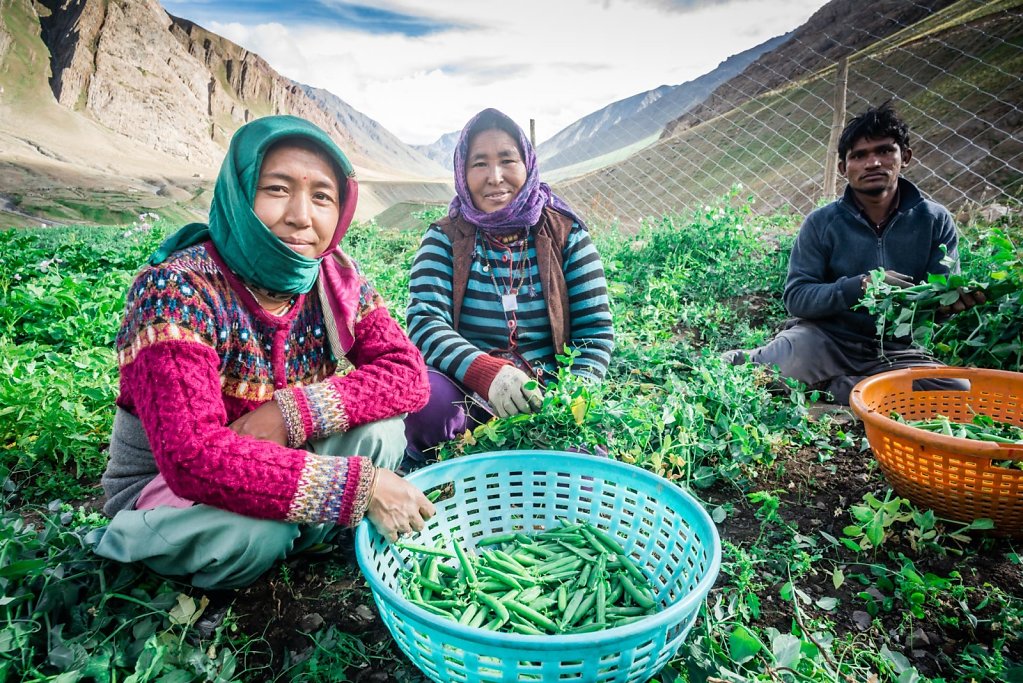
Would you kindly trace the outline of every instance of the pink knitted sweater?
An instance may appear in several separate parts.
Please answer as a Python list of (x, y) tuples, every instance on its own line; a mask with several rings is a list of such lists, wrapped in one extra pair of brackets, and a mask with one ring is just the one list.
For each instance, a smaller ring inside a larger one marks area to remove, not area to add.
[(334, 359), (327, 337), (317, 291), (296, 297), (290, 310), (280, 318), (267, 313), (221, 260), (210, 242), (180, 251), (158, 266), (146, 267), (137, 277), (127, 295), (125, 315), (117, 340), (121, 378), (118, 405), (140, 418), (159, 470), (175, 495), (252, 517), (304, 523), (327, 522), (357, 524), (366, 510), (373, 467), (368, 458), (324, 456), (236, 434), (228, 424), (277, 395), (283, 409), (302, 428), (298, 443), (424, 407), (430, 391), (421, 354), (387, 312), (375, 290), (363, 279), (354, 331), (355, 341), (346, 358)]

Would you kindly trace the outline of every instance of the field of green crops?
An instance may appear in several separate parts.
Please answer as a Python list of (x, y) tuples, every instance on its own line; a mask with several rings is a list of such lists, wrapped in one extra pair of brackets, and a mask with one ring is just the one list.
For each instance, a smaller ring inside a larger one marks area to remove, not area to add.
[[(578, 383), (563, 372), (539, 414), (494, 421), (444, 448), (442, 457), (512, 448), (605, 449), (610, 456), (661, 474), (698, 497), (718, 525), (724, 547), (721, 574), (688, 639), (656, 681), (860, 682), (1023, 681), (1023, 541), (986, 536), (984, 521), (969, 525), (944, 520), (892, 492), (872, 457), (861, 426), (848, 411), (821, 408), (822, 397), (758, 370), (721, 364), (720, 351), (755, 346), (771, 337), (785, 317), (779, 297), (798, 216), (758, 216), (735, 191), (712, 207), (646, 221), (638, 233), (622, 235), (611, 226), (592, 227), (611, 287), (618, 345), (608, 379), (600, 388)], [(291, 559), (231, 598), (229, 617), (207, 638), (198, 637), (194, 626), (212, 597), (141, 569), (98, 560), (84, 547), (87, 531), (102, 523), (100, 481), (118, 381), (113, 345), (127, 284), (171, 226), (148, 214), (130, 226), (0, 230), (0, 681), (106, 681), (178, 683), (197, 681), (424, 681), (391, 641), (353, 559), (350, 534), (338, 533), (333, 552)], [(353, 226), (343, 246), (357, 259), (402, 320), (410, 262), (420, 233), (389, 230), (371, 224)], [(953, 338), (921, 331), (920, 340), (940, 339), (935, 352), (954, 363), (972, 348), (1000, 343), (1006, 369), (1020, 369), (1020, 337), (999, 337), (1023, 317), (1018, 298), (991, 306)], [(984, 282), (997, 272), (1023, 280), (1018, 222), (995, 226), (963, 225), (963, 277)]]

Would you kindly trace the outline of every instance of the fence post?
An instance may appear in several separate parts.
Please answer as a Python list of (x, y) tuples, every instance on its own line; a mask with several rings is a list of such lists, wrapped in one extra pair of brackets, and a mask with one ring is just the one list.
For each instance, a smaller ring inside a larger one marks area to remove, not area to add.
[(535, 139), (535, 119), (531, 118), (530, 121), (530, 141), (531, 145), (535, 148), (536, 144)]
[(846, 97), (848, 78), (848, 57), (843, 56), (838, 63), (833, 105), (833, 119), (826, 154), (823, 183), (823, 197), (830, 202), (836, 196), (837, 166), (838, 159), (837, 146), (844, 124), (846, 113)]

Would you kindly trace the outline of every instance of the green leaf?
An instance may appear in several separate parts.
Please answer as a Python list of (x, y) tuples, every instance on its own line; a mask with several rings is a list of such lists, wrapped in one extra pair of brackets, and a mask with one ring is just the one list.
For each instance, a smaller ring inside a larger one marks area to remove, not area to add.
[(830, 596), (826, 596), (818, 599), (815, 604), (821, 609), (827, 611), (832, 611), (838, 606), (838, 599)]
[(952, 290), (942, 294), (939, 299), (939, 304), (942, 306), (948, 306), (953, 304), (960, 299), (960, 293), (956, 290)]
[(880, 655), (892, 665), (896, 673), (901, 673), (913, 668), (908, 659), (902, 653), (891, 651), (886, 645), (882, 645), (880, 651)]
[(795, 668), (801, 656), (801, 640), (789, 634), (781, 634), (772, 641), (772, 650), (776, 662), (776, 666), (781, 667)]
[(763, 646), (753, 633), (748, 630), (745, 626), (740, 624), (733, 629), (729, 637), (729, 650), (732, 660), (739, 665), (752, 659), (756, 654), (762, 650)]
[(859, 544), (852, 540), (847, 538), (842, 538), (841, 540), (843, 545), (849, 549), (855, 552), (859, 552), (863, 549)]
[(883, 542), (885, 532), (884, 527), (880, 519), (873, 519), (866, 527), (864, 531), (866, 537), (870, 542), (872, 546), (876, 548), (880, 546)]
[(0, 568), (0, 577), (21, 577), (38, 572), (46, 566), (46, 559), (34, 559), (32, 560), (24, 560), (12, 562), (6, 566)]

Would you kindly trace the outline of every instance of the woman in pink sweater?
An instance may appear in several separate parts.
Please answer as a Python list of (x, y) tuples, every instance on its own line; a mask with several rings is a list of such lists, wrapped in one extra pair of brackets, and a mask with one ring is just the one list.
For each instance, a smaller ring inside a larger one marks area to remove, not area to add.
[(333, 525), (354, 526), (365, 516), (388, 539), (421, 528), (435, 510), (423, 494), (394, 473), (405, 449), (402, 417), (425, 406), (429, 392), (424, 361), (356, 265), (338, 246), (350, 223), (357, 201), (357, 185), (349, 160), (323, 131), (301, 118), (277, 116), (255, 120), (236, 131), (217, 180), (208, 224), (190, 224), (163, 243), (128, 291), (123, 323), (117, 339), (121, 380), (108, 466), (103, 477), (111, 523), (92, 539), (97, 554), (124, 562), (139, 561), (162, 574), (180, 577), (203, 589), (246, 586), (278, 560), (320, 541)]

